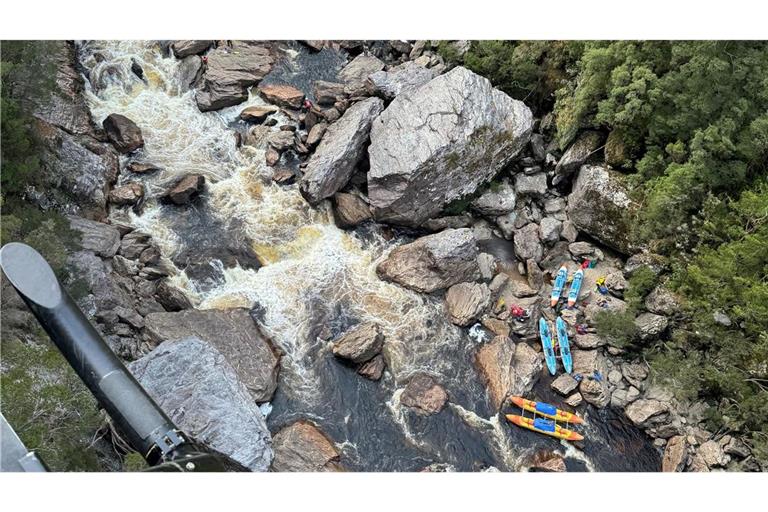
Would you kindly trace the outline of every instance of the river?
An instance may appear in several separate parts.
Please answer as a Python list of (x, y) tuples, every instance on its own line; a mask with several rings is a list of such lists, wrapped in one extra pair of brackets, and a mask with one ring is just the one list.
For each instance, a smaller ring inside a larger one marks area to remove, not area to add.
[[(172, 279), (200, 309), (239, 307), (255, 308), (261, 326), (283, 352), (278, 389), (272, 401), (268, 424), (273, 433), (294, 420), (305, 418), (314, 422), (338, 444), (344, 465), (358, 471), (415, 471), (437, 462), (464, 472), (494, 467), (503, 471), (525, 470), (527, 460), (540, 449), (563, 453), (569, 470), (620, 471), (658, 471), (660, 456), (647, 437), (610, 412), (587, 409), (586, 441), (579, 448), (514, 427), (492, 411), (472, 361), (479, 341), (447, 321), (441, 298), (422, 295), (378, 279), (374, 264), (395, 246), (409, 239), (406, 233), (387, 238), (377, 225), (346, 232), (335, 227), (328, 204), (313, 209), (301, 198), (296, 185), (275, 185), (261, 149), (236, 145), (233, 132), (248, 129), (237, 117), (245, 106), (264, 103), (253, 93), (246, 103), (215, 112), (201, 113), (194, 100), (194, 91), (185, 90), (180, 81), (179, 60), (165, 55), (158, 42), (88, 42), (78, 43), (78, 55), (86, 77), (86, 97), (94, 119), (98, 124), (110, 113), (124, 114), (140, 126), (146, 143), (138, 157), (163, 169), (146, 177), (122, 171), (119, 182), (142, 180), (149, 198), (141, 210), (128, 212), (128, 221), (137, 228), (152, 234), (167, 261), (179, 271)], [(332, 356), (327, 339), (362, 321), (378, 321), (386, 337), (387, 372), (380, 382), (368, 381)], [(285, 43), (280, 61), (265, 80), (286, 81), (308, 92), (313, 80), (334, 78), (346, 57), (333, 49), (311, 54), (300, 45)], [(404, 382), (415, 372), (428, 372), (444, 385), (450, 397), (449, 405), (435, 416), (419, 417), (398, 403)], [(202, 174), (207, 178), (206, 192), (190, 207), (167, 206), (151, 198), (188, 172)], [(534, 392), (547, 397), (549, 380), (543, 379)], [(134, 61), (144, 69), (144, 81), (130, 70)], [(294, 122), (283, 115), (275, 129)]]

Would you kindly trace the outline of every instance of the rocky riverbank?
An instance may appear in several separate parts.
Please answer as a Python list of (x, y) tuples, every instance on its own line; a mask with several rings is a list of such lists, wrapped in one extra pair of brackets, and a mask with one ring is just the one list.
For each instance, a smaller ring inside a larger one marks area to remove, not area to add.
[[(628, 221), (634, 205), (621, 174), (610, 167), (603, 134), (588, 130), (562, 151), (553, 139), (552, 115), (536, 119), (526, 105), (493, 88), (488, 80), (462, 67), (450, 69), (429, 42), (305, 41), (306, 51), (345, 56), (337, 72), (307, 85), (293, 73), (279, 73), (285, 43), (222, 41), (175, 41), (168, 46), (181, 91), (192, 90), (200, 113), (231, 109), (228, 144), (239, 151), (258, 151), (273, 180), (245, 191), (263, 200), (260, 190), (268, 186), (301, 192), (309, 216), (328, 212), (341, 230), (374, 231), (395, 242), (369, 264), (377, 278), (439, 303), (445, 320), (465, 335), (470, 328), (480, 341), (467, 362), (485, 388), (493, 416), (508, 407), (507, 397), (548, 386), (577, 412), (591, 407), (612, 409), (646, 432), (663, 455), (663, 471), (701, 471), (758, 468), (745, 444), (735, 437), (705, 430), (702, 403), (683, 403), (655, 384), (644, 361), (635, 359), (620, 340), (598, 335), (594, 323), (602, 312), (626, 312), (631, 276), (640, 270), (664, 277), (663, 259), (630, 243)], [(272, 260), (233, 218), (217, 228), (228, 233), (225, 239), (200, 239), (172, 252), (156, 233), (136, 225), (148, 206), (157, 204), (187, 228), (202, 214), (218, 182), (214, 172), (193, 170), (165, 179), (163, 163), (147, 160), (141, 122), (115, 111), (96, 124), (83, 97), (86, 85), (78, 71), (83, 66), (91, 95), (115, 82), (140, 86), (154, 73), (139, 64), (104, 69), (116, 56), (87, 45), (62, 46), (56, 97), (70, 100), (41, 109), (38, 118), (46, 146), (45, 168), (55, 186), (28, 194), (40, 207), (63, 209), (82, 246), (69, 256), (74, 278), (86, 284), (88, 293), (79, 301), (113, 348), (182, 428), (253, 470), (344, 470), (344, 456), (312, 417), (295, 421), (270, 434), (264, 417), (278, 390), (288, 347), (271, 339), (266, 306), (248, 301), (214, 309), (201, 307), (201, 294), (226, 282), (228, 269), (257, 271)], [(327, 329), (312, 338), (327, 342), (334, 357), (372, 383), (394, 379), (398, 391), (392, 403), (422, 418), (445, 413), (458, 393), (430, 371), (398, 372), (397, 354), (403, 341), (377, 322), (355, 322), (340, 329)], [(549, 379), (536, 333), (539, 318), (555, 319), (548, 300), (553, 276), (562, 264), (574, 272), (587, 259), (590, 263), (576, 308), (562, 311), (573, 344), (574, 372), (585, 377), (579, 382), (567, 375)], [(680, 300), (660, 283), (645, 299), (633, 321), (643, 342), (651, 342), (674, 327)], [(509, 315), (513, 303), (529, 311), (529, 319), (521, 323)], [(563, 469), (551, 456), (530, 464)], [(55, 191), (66, 190), (74, 199), (63, 205)], [(597, 278), (605, 277), (606, 295), (597, 292)], [(230, 151), (213, 145), (204, 151), (216, 154)]]

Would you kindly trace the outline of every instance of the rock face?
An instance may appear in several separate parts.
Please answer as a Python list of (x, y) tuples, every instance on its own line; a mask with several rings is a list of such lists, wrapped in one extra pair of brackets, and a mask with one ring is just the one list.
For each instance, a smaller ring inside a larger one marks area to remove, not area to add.
[(151, 352), (128, 366), (130, 370), (148, 393), (178, 426), (196, 438), (254, 471), (267, 471), (273, 456), (270, 434), (261, 411), (244, 385), (238, 378), (238, 373), (222, 354), (206, 341), (193, 337), (163, 342)]
[(119, 230), (110, 225), (77, 217), (71, 216), (68, 219), (72, 229), (79, 232), (81, 236), (81, 245), (84, 250), (92, 251), (99, 256), (106, 258), (110, 258), (115, 255), (121, 243)]
[(670, 438), (665, 448), (662, 463), (662, 472), (680, 472), (684, 468), (687, 457), (687, 446), (685, 436), (677, 436)]
[(372, 122), (383, 111), (383, 101), (378, 98), (369, 98), (350, 107), (339, 120), (329, 126), (315, 152), (310, 159), (300, 184), (300, 189), (305, 198), (313, 205), (332, 195), (346, 185), (353, 173), (357, 164), (363, 156), (363, 150), (368, 138)]
[(491, 404), (494, 410), (499, 410), (508, 396), (512, 393), (515, 383), (514, 357), (515, 353), (515, 344), (506, 336), (496, 336), (490, 342), (483, 345), (478, 349), (475, 358), (475, 363), (486, 386)]
[(599, 166), (583, 166), (580, 171), (568, 200), (567, 211), (570, 219), (578, 229), (590, 235), (606, 245), (622, 253), (627, 254), (631, 251), (630, 230), (630, 218), (635, 206), (628, 196), (626, 189), (620, 181), (618, 173)]
[(227, 310), (187, 310), (178, 312), (150, 313), (145, 318), (145, 332), (155, 342), (192, 336), (196, 336), (209, 342), (233, 365), (240, 381), (247, 387), (256, 402), (265, 402), (270, 400), (277, 386), (278, 365), (279, 361), (268, 340), (260, 331), (246, 309), (231, 309)]
[(438, 233), (422, 237), (411, 243), (400, 246), (391, 251), (388, 257), (377, 266), (377, 273), (383, 278), (423, 293), (428, 293), (449, 287), (460, 282), (473, 281), (480, 277), (476, 243), (471, 230), (467, 228), (447, 229)]
[(430, 376), (425, 374), (417, 374), (409, 381), (400, 398), (402, 404), (415, 410), (417, 414), (424, 416), (435, 414), (440, 412), (443, 408), (448, 398), (447, 394), (442, 386)]
[(248, 98), (247, 88), (257, 83), (269, 73), (272, 67), (273, 59), (269, 50), (264, 43), (234, 41), (232, 47), (221, 46), (209, 52), (207, 56), (207, 67), (203, 75), (201, 87), (198, 91), (196, 97), (198, 108), (202, 111), (216, 110), (243, 102)]
[(263, 98), (271, 103), (285, 107), (296, 109), (301, 108), (304, 98), (304, 93), (300, 90), (292, 86), (284, 84), (268, 84), (260, 83), (258, 87), (258, 92)]
[(137, 125), (130, 119), (120, 114), (110, 114), (103, 122), (103, 127), (108, 137), (117, 151), (124, 154), (132, 152), (144, 146), (144, 142), (141, 131)]
[(520, 260), (525, 261), (531, 259), (538, 263), (543, 259), (544, 248), (539, 237), (539, 227), (534, 223), (529, 223), (521, 229), (517, 230), (514, 235), (514, 245), (515, 253)]
[(370, 92), (387, 100), (393, 99), (405, 90), (412, 89), (424, 84), (433, 79), (436, 75), (434, 68), (426, 68), (417, 64), (412, 61), (407, 62), (388, 71), (378, 71), (373, 73), (368, 76), (367, 86)]
[(384, 337), (380, 330), (379, 324), (371, 323), (367, 323), (355, 327), (345, 333), (337, 340), (333, 343), (333, 352), (335, 356), (343, 358), (355, 363), (362, 363), (371, 359), (381, 351), (384, 341)]
[(370, 208), (366, 202), (357, 195), (353, 194), (338, 192), (333, 197), (334, 207), (334, 216), (338, 227), (345, 228), (352, 228), (372, 218)]
[(478, 319), (490, 303), (491, 297), (489, 288), (486, 284), (468, 283), (460, 283), (450, 287), (446, 294), (446, 305), (452, 323), (461, 326), (466, 326)]
[(173, 42), (170, 46), (176, 58), (181, 59), (192, 55), (196, 55), (204, 52), (212, 45), (213, 41), (211, 40), (178, 40)]
[(338, 465), (339, 453), (333, 443), (315, 426), (306, 422), (300, 421), (284, 428), (276, 434), (273, 441), (274, 453), (274, 459), (271, 470), (277, 472), (319, 472), (338, 471), (342, 468)]
[(533, 122), (531, 111), (522, 103), (493, 88), (488, 80), (462, 67), (458, 67), (419, 87), (401, 92), (374, 123), (371, 130), (370, 165), (368, 176), (369, 197), (374, 210), (374, 217), (381, 221), (416, 226), (437, 215), (447, 203), (470, 194), (512, 160), (528, 142)]

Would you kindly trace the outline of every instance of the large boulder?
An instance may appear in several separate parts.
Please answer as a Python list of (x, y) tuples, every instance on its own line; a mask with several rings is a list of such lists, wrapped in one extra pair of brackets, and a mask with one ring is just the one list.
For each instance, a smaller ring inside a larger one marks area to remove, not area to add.
[(658, 286), (649, 293), (645, 300), (645, 307), (652, 313), (669, 316), (674, 314), (680, 310), (680, 302), (677, 296), (663, 286)]
[(279, 84), (269, 83), (271, 84), (260, 83), (258, 87), (259, 94), (267, 101), (276, 105), (294, 109), (298, 109), (302, 107), (304, 97), (304, 93), (295, 87), (285, 84)]
[(111, 114), (104, 119), (102, 124), (107, 136), (117, 151), (124, 154), (132, 152), (144, 146), (144, 142), (141, 130), (132, 120), (120, 114)]
[(419, 415), (426, 416), (438, 413), (442, 410), (448, 399), (445, 389), (431, 376), (424, 374), (417, 374), (410, 379), (403, 392), (400, 398), (400, 402), (404, 405), (412, 409)]
[(599, 148), (603, 140), (603, 134), (593, 131), (586, 131), (580, 135), (572, 145), (567, 149), (558, 162), (555, 168), (555, 173), (560, 179), (565, 176), (569, 176), (579, 168), (587, 159), (592, 154)]
[(587, 233), (604, 244), (624, 254), (628, 254), (632, 248), (630, 236), (631, 228), (630, 224), (635, 205), (630, 198), (619, 173), (600, 166), (583, 166), (580, 171), (568, 200), (567, 212), (570, 219), (579, 230)]
[(369, 98), (350, 107), (339, 120), (329, 126), (315, 152), (309, 160), (300, 184), (300, 189), (305, 198), (313, 205), (332, 195), (346, 185), (354, 172), (357, 164), (364, 155), (364, 147), (367, 142), (372, 123), (384, 108), (383, 101), (378, 98)]
[(529, 345), (526, 343), (518, 343), (515, 348), (515, 352), (513, 360), (514, 378), (512, 389), (509, 394), (518, 395), (524, 395), (531, 391), (531, 390), (538, 380), (544, 363), (543, 356)]
[(651, 421), (667, 414), (669, 410), (669, 404), (655, 399), (638, 399), (626, 407), (625, 412), (627, 417), (634, 424), (639, 427), (645, 427), (650, 425)]
[(490, 290), (486, 284), (470, 283), (465, 282), (454, 285), (449, 288), (446, 294), (446, 306), (452, 323), (461, 326), (466, 326), (475, 321), (481, 316), (490, 303), (491, 297)]
[(490, 188), (471, 203), (472, 209), (484, 215), (493, 216), (499, 216), (508, 214), (514, 210), (516, 203), (516, 197), (514, 188), (506, 178), (496, 187)]
[(371, 93), (379, 96), (387, 100), (392, 100), (402, 92), (409, 89), (415, 88), (433, 79), (437, 74), (434, 68), (426, 68), (417, 64), (411, 60), (388, 71), (378, 71), (373, 73), (368, 76), (367, 87)]
[(256, 84), (272, 70), (273, 58), (269, 49), (264, 42), (252, 42), (234, 41), (231, 47), (222, 45), (209, 52), (207, 56), (207, 66), (202, 78), (202, 84), (196, 95), (197, 105), (201, 111), (216, 110), (235, 105), (247, 100), (249, 87)]
[(480, 277), (479, 267), (477, 259), (478, 252), (475, 240), (471, 230), (467, 228), (447, 229), (438, 233), (422, 237), (411, 243), (400, 246), (391, 251), (387, 258), (377, 265), (377, 274), (383, 278), (423, 293), (429, 293), (449, 287), (460, 282), (473, 281)]
[(81, 247), (85, 250), (92, 251), (99, 256), (106, 258), (112, 257), (116, 254), (121, 242), (119, 231), (114, 227), (110, 225), (81, 218), (80, 217), (70, 216), (68, 219), (71, 228), (79, 233), (81, 238), (80, 243)]
[(669, 440), (665, 448), (662, 463), (662, 472), (679, 472), (684, 469), (687, 458), (687, 444), (685, 436), (676, 436), (669, 439)]
[(203, 53), (213, 44), (213, 40), (178, 40), (171, 43), (170, 47), (175, 57), (179, 59), (183, 59), (186, 57)]
[(499, 410), (514, 388), (516, 375), (514, 367), (515, 344), (506, 336), (499, 335), (494, 337), (491, 341), (481, 346), (475, 356), (475, 364), (486, 387), (493, 410)]
[(333, 344), (333, 352), (335, 356), (343, 358), (355, 363), (362, 363), (369, 360), (381, 352), (384, 341), (384, 336), (381, 332), (379, 325), (374, 323), (366, 323), (357, 326), (347, 331), (337, 340)]
[(634, 322), (636, 326), (639, 337), (644, 341), (653, 339), (657, 337), (666, 330), (668, 323), (668, 319), (664, 316), (646, 312), (635, 318)]
[(267, 337), (261, 332), (246, 309), (231, 309), (227, 310), (187, 310), (176, 312), (150, 313), (145, 318), (145, 331), (151, 340), (158, 343), (165, 340), (196, 336), (209, 342), (235, 367), (239, 379), (248, 389), (256, 402), (265, 402), (270, 400), (276, 388), (279, 358)]
[(371, 130), (370, 169), (368, 176), (369, 195), (376, 219), (397, 224), (416, 226), (437, 215), (449, 202), (472, 194), (478, 186), (497, 174), (528, 143), (533, 123), (531, 111), (522, 103), (493, 88), (488, 80), (462, 67), (457, 67), (419, 87), (401, 92), (374, 123)]
[(359, 85), (364, 83), (368, 76), (383, 69), (386, 64), (374, 56), (362, 54), (356, 57), (341, 70), (338, 75), (339, 81), (349, 84), (355, 84)]
[(514, 248), (516, 256), (522, 261), (526, 261), (531, 259), (537, 263), (542, 260), (544, 252), (544, 248), (539, 237), (540, 233), (539, 226), (534, 223), (530, 223), (525, 226), (514, 233)]
[(271, 470), (277, 472), (331, 472), (343, 470), (338, 463), (339, 453), (332, 441), (313, 425), (304, 421), (299, 421), (281, 429), (274, 437), (273, 444), (275, 454)]
[(245, 385), (240, 381), (238, 373), (228, 359), (209, 342), (194, 337), (164, 342), (142, 358), (130, 364), (129, 369), (147, 392), (180, 428), (195, 438), (254, 471), (267, 471), (272, 460), (271, 437), (262, 414)]

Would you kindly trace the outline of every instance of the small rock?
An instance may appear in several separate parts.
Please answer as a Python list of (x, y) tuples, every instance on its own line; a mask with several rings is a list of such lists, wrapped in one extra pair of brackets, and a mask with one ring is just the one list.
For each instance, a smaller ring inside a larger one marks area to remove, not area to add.
[(611, 293), (619, 297), (623, 297), (624, 293), (627, 288), (628, 284), (626, 280), (623, 275), (623, 273), (619, 271), (615, 271), (607, 274), (605, 278), (605, 285)]
[(461, 326), (466, 326), (474, 322), (479, 318), (490, 303), (490, 292), (487, 284), (468, 283), (464, 282), (451, 286), (447, 291), (445, 299), (448, 312), (452, 323)]
[(387, 100), (392, 100), (403, 91), (408, 89), (415, 88), (433, 79), (437, 74), (434, 69), (429, 69), (410, 61), (393, 68), (388, 71), (379, 71), (369, 74), (366, 85), (370, 93), (377, 95)]
[(80, 244), (83, 249), (95, 252), (95, 254), (104, 258), (110, 258), (116, 254), (121, 242), (119, 231), (111, 225), (82, 218), (73, 216), (68, 216), (69, 226), (80, 234)]
[(610, 383), (615, 384), (619, 384), (623, 378), (623, 376), (621, 372), (617, 370), (613, 369), (608, 374), (608, 379)]
[(271, 468), (274, 472), (333, 472), (343, 470), (338, 463), (340, 456), (333, 442), (315, 426), (305, 421), (301, 421), (292, 424), (282, 429), (273, 438), (274, 459)]
[(415, 410), (416, 413), (423, 416), (439, 413), (443, 408), (448, 398), (447, 394), (442, 386), (431, 376), (424, 374), (417, 374), (409, 381), (400, 398), (402, 404)]
[(581, 394), (578, 392), (565, 399), (566, 404), (567, 404), (572, 407), (578, 407), (583, 402), (583, 398)]
[(562, 374), (556, 378), (550, 385), (551, 388), (558, 393), (564, 396), (566, 396), (577, 388), (579, 383), (572, 376), (568, 374)]
[(161, 168), (153, 164), (137, 162), (133, 161), (127, 165), (127, 170), (134, 173), (141, 174), (146, 174), (154, 172), (161, 171)]
[(328, 124), (324, 122), (321, 122), (314, 125), (310, 130), (307, 137), (307, 142), (306, 142), (309, 147), (313, 147), (320, 142), (328, 127)]
[(561, 237), (569, 242), (575, 242), (578, 237), (578, 231), (574, 224), (569, 220), (565, 220), (562, 225), (561, 233)]
[(274, 166), (280, 159), (280, 153), (276, 150), (271, 147), (266, 150), (265, 157), (267, 166)]
[(267, 138), (269, 146), (279, 152), (282, 152), (292, 147), (294, 142), (294, 134), (289, 131), (278, 130), (278, 131), (271, 132)]
[(114, 204), (120, 206), (132, 205), (137, 203), (144, 195), (144, 188), (142, 184), (137, 182), (133, 182), (120, 186), (116, 187), (109, 192), (109, 201)]
[(496, 257), (491, 254), (487, 253), (480, 253), (478, 256), (478, 263), (482, 279), (488, 281), (492, 279), (496, 273), (497, 262)]
[(732, 325), (732, 321), (729, 316), (721, 311), (717, 311), (713, 313), (713, 318), (715, 322), (726, 327), (730, 327)]
[(542, 455), (537, 454), (534, 458), (530, 465), (531, 469), (547, 472), (566, 472), (567, 470), (564, 458), (558, 454), (553, 452), (549, 452)]
[(523, 173), (515, 175), (515, 190), (518, 195), (537, 196), (543, 196), (547, 190), (547, 178), (545, 173), (540, 172), (535, 174), (529, 175)]
[(349, 360), (354, 363), (362, 363), (368, 361), (379, 353), (383, 346), (385, 336), (381, 333), (379, 325), (374, 323), (366, 323), (355, 327), (345, 333), (333, 343), (333, 354), (338, 357)]
[(708, 468), (723, 467), (729, 462), (729, 458), (723, 451), (719, 444), (713, 440), (709, 440), (700, 446), (697, 451), (697, 456), (701, 458), (707, 466)]
[(588, 334), (579, 334), (577, 333), (573, 339), (575, 346), (581, 349), (590, 350), (606, 345), (607, 343), (605, 340), (596, 334), (586, 333)]
[(127, 277), (130, 277), (138, 274), (139, 270), (136, 262), (119, 255), (115, 255), (112, 259), (112, 266), (114, 271), (120, 275)]
[(205, 182), (205, 177), (198, 174), (190, 174), (178, 181), (165, 195), (170, 201), (177, 205), (182, 205), (190, 203), (203, 189)]
[(536, 291), (540, 290), (544, 283), (544, 275), (542, 271), (535, 260), (529, 258), (526, 262), (526, 274), (529, 286)]
[(482, 325), (496, 336), (508, 337), (510, 333), (510, 329), (509, 325), (504, 321), (493, 317), (485, 316), (481, 321)]
[(385, 63), (373, 56), (361, 54), (354, 59), (341, 70), (338, 75), (339, 80), (345, 83), (363, 83), (371, 74), (384, 69)]
[(579, 386), (579, 390), (584, 400), (598, 408), (605, 407), (610, 401), (611, 397), (606, 388), (605, 384), (592, 379), (583, 379)]
[(539, 234), (542, 241), (550, 245), (553, 244), (559, 240), (562, 227), (562, 222), (552, 217), (544, 217), (539, 224)]
[(273, 106), (257, 105), (253, 106), (249, 106), (242, 110), (239, 116), (241, 120), (248, 122), (261, 123), (265, 121), (270, 115), (277, 113), (279, 109)]
[(302, 108), (304, 97), (304, 93), (300, 90), (292, 86), (285, 84), (266, 84), (262, 82), (258, 86), (258, 92), (263, 98), (273, 104), (289, 108), (298, 109)]
[(174, 55), (178, 59), (182, 59), (189, 56), (203, 53), (212, 46), (213, 42), (212, 40), (178, 40), (171, 43), (170, 47)]
[(374, 357), (362, 365), (358, 370), (358, 374), (370, 380), (377, 381), (381, 379), (385, 368), (385, 362), (383, 356), (379, 354)]
[(618, 409), (626, 408), (626, 406), (639, 398), (640, 394), (639, 390), (633, 386), (630, 386), (627, 390), (621, 389), (615, 389), (611, 397), (611, 406)]
[(321, 105), (332, 105), (338, 101), (346, 98), (345, 89), (345, 84), (322, 81), (315, 81), (313, 85), (313, 94), (317, 103)]
[(137, 125), (130, 119), (120, 114), (111, 114), (103, 121), (102, 125), (109, 139), (118, 152), (125, 154), (130, 153), (144, 146), (144, 142), (141, 131)]
[(291, 183), (295, 180), (296, 176), (293, 171), (287, 168), (282, 168), (278, 169), (275, 169), (272, 176), (272, 180), (277, 183), (282, 185), (286, 185)]

